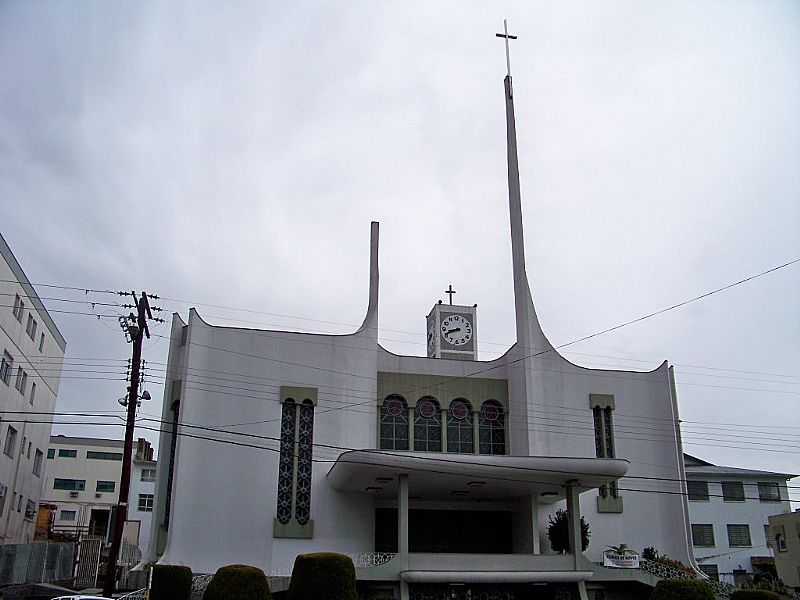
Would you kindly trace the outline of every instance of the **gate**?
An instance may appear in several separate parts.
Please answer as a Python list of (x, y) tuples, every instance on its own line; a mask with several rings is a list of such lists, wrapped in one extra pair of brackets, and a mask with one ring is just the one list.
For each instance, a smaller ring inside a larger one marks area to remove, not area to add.
[(98, 572), (103, 544), (103, 540), (98, 537), (83, 537), (78, 544), (78, 559), (75, 580), (75, 586), (78, 590), (97, 586)]

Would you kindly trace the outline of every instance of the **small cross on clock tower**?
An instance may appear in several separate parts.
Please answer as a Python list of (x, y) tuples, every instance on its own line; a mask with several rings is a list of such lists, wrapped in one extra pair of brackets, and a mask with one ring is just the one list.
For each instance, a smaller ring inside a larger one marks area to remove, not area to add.
[(453, 295), (457, 293), (450, 284), (445, 292), (449, 297), (449, 304), (443, 304), (440, 299), (434, 306), (426, 318), (427, 324), (427, 357), (432, 358), (441, 358), (459, 360), (477, 360), (476, 319), (476, 312), (477, 304), (472, 306), (457, 305), (453, 304)]

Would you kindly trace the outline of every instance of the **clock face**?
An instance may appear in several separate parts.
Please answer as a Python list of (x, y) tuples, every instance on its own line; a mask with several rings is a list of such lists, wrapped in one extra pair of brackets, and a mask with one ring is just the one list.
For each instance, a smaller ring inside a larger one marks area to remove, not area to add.
[(443, 340), (449, 344), (456, 347), (463, 346), (469, 342), (472, 338), (472, 324), (466, 316), (455, 314), (446, 317), (441, 323), (441, 335)]

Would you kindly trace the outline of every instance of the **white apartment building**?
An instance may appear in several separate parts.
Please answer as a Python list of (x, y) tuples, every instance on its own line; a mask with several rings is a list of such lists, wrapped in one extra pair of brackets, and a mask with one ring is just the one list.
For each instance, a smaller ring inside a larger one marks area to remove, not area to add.
[(757, 572), (760, 565), (772, 563), (774, 552), (769, 543), (769, 517), (791, 511), (786, 481), (796, 475), (714, 465), (695, 457), (684, 454), (694, 558), (701, 569), (712, 578), (735, 584), (749, 573)]
[(117, 504), (122, 466), (124, 440), (72, 437), (57, 435), (51, 437), (47, 455), (47, 474), (41, 502), (56, 506), (52, 529), (53, 533), (72, 535), (86, 534), (108, 538), (110, 528), (112, 508)]
[(137, 442), (133, 459), (132, 470), (129, 493), (128, 512), (124, 536), (126, 541), (137, 546), (144, 552), (149, 545), (151, 524), (151, 520), (153, 512), (157, 462), (153, 458), (153, 449), (147, 440), (140, 438)]
[(0, 235), (0, 340), (0, 453), (0, 543), (25, 543), (33, 540), (36, 514), (40, 499), (45, 468), (44, 458), (52, 428), (52, 413), (55, 408), (66, 344), (65, 340), (28, 279), (4, 238)]

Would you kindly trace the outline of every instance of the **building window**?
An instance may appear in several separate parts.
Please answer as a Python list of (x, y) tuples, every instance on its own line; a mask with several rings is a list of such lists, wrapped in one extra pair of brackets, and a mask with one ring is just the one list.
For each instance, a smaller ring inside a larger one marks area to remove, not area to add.
[(73, 510), (61, 510), (59, 516), (61, 521), (75, 521), (77, 513), (77, 511)]
[(54, 478), (53, 490), (76, 491), (85, 491), (85, 480), (81, 480), (60, 478)]
[(11, 384), (10, 383), (11, 372), (13, 368), (13, 358), (8, 352), (4, 350), (1, 363), (0, 361), (0, 379), (7, 385)]
[(23, 497), (21, 493), (18, 497), (17, 506), (17, 512), (21, 512), (22, 510), (22, 503), (24, 498)]
[(18, 293), (15, 297), (13, 312), (14, 315), (21, 324), (22, 321), (22, 317), (24, 310), (24, 303), (21, 299)]
[(699, 564), (698, 566), (703, 573), (708, 576), (711, 581), (719, 581), (719, 575), (718, 566), (713, 564)]
[(36, 512), (36, 504), (31, 500), (26, 501), (25, 515), (25, 519), (29, 520), (33, 520), (35, 516)]
[(292, 512), (293, 485), (294, 477), (294, 454), (296, 427), (296, 404), (293, 399), (287, 399), (282, 406), (278, 488), (277, 509), (277, 518), (280, 523), (286, 524), (291, 520)]
[(15, 383), (15, 387), (20, 393), (24, 395), (27, 386), (27, 382), (28, 376), (21, 366), (17, 370), (16, 380)]
[(735, 481), (722, 481), (723, 500), (726, 502), (743, 502), (745, 498), (743, 483)]
[(31, 451), (32, 443), (29, 439), (26, 455), (26, 456), (29, 460), (31, 457)]
[(715, 544), (713, 528), (713, 524), (691, 524), (692, 538), (692, 542), (695, 547), (713, 547)]
[(35, 337), (37, 328), (37, 322), (29, 312), (26, 327), (26, 332), (29, 337), (31, 341), (35, 341)]
[(479, 454), (500, 455), (505, 454), (505, 417), (503, 408), (501, 404), (494, 400), (487, 400), (482, 404), (479, 415)]
[(140, 481), (145, 482), (150, 482), (155, 481), (156, 475), (156, 469), (151, 469), (143, 468), (141, 474)]
[(170, 438), (169, 459), (167, 477), (166, 495), (164, 505), (164, 528), (168, 530), (170, 522), (171, 514), (172, 493), (174, 472), (176, 457), (178, 434), (180, 399), (181, 380), (174, 380), (171, 386), (171, 392), (173, 400), (171, 407), (172, 415), (172, 426), (170, 432)]
[(13, 427), (9, 425), (7, 432), (4, 448), (4, 452), (8, 457), (13, 457), (16, 446), (17, 430)]
[(115, 492), (115, 481), (108, 481), (98, 480), (96, 483), (96, 492)]
[(781, 498), (780, 493), (780, 488), (778, 482), (758, 482), (758, 488), (759, 500), (762, 502), (780, 502)]
[(704, 481), (687, 481), (688, 500), (693, 501), (709, 501), (709, 495), (708, 482)]
[(463, 399), (456, 399), (451, 402), (447, 415), (447, 452), (452, 453), (459, 453), (470, 454), (474, 453), (473, 417), (471, 408), (468, 402)]
[(745, 524), (728, 524), (727, 529), (729, 546), (734, 547), (751, 547), (751, 540), (750, 536), (749, 525)]
[(153, 502), (154, 494), (138, 494), (138, 505), (137, 507), (140, 512), (153, 512)]
[(295, 516), (298, 523), (304, 526), (310, 519), (311, 495), (312, 485), (314, 405), (307, 399), (299, 408), (297, 477), (295, 503)]
[(38, 448), (35, 453), (33, 468), (33, 474), (40, 478), (41, 475), (41, 471), (43, 459), (43, 452)]
[(58, 449), (58, 458), (77, 458), (77, 450), (73, 449)]
[(30, 398), (29, 403), (30, 401), (30, 405), (34, 405), (34, 402), (36, 394), (36, 382), (32, 382), (32, 384)]
[(409, 450), (409, 432), (408, 407), (405, 399), (398, 395), (390, 395), (383, 401), (380, 414), (380, 449), (403, 450)]
[(38, 348), (40, 354), (43, 350), (45, 340), (45, 336), (44, 333), (41, 333)]
[(114, 461), (123, 461), (123, 454), (114, 452), (87, 451), (87, 459), (101, 460)]
[(442, 452), (442, 434), (441, 411), (438, 401), (432, 397), (427, 396), (420, 399), (417, 403), (414, 413), (414, 451)]
[(55, 457), (55, 449), (51, 448), (47, 450), (47, 458), (50, 459), (54, 459)]
[(787, 552), (787, 546), (785, 536), (781, 533), (777, 533), (775, 536), (775, 544), (777, 551), (782, 552)]
[[(596, 453), (597, 458), (615, 458), (615, 452), (612, 407), (596, 405), (592, 408), (593, 414)], [(600, 486), (599, 493), (602, 498), (610, 496), (614, 498), (618, 497), (618, 489), (617, 482), (615, 481), (607, 485)]]

